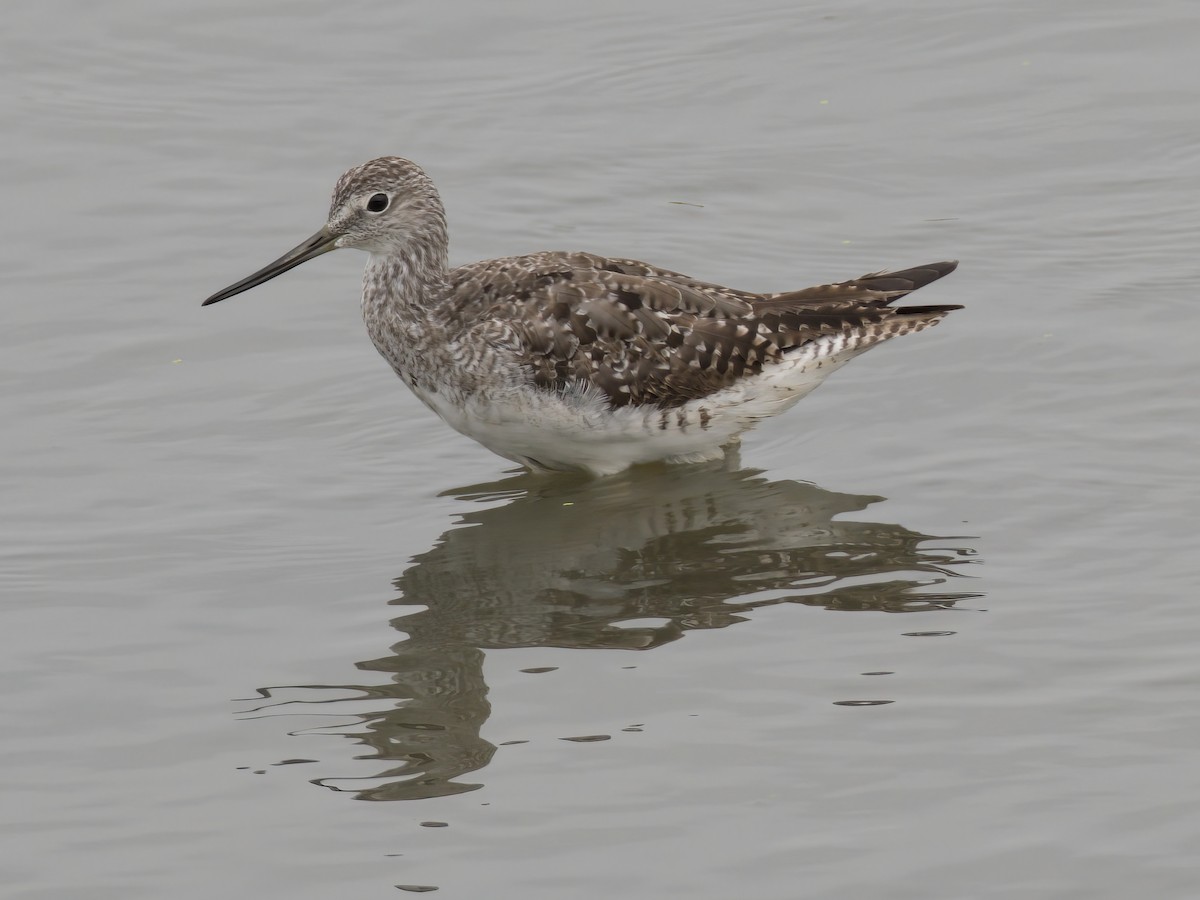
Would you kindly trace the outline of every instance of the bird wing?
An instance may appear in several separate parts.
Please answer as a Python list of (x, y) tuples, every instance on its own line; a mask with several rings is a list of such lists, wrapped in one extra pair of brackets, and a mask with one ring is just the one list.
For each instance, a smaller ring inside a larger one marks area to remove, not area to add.
[(634, 260), (614, 259), (587, 254), (554, 252), (487, 261), (453, 271), (451, 303), (459, 320), (475, 321), (461, 339), (482, 342), (517, 356), (536, 386), (549, 390), (595, 390), (606, 396), (611, 406), (648, 405), (670, 408), (714, 393), (782, 358), (785, 354), (821, 338), (841, 334), (872, 343), (936, 322), (953, 307), (894, 308), (887, 304), (954, 269), (946, 263), (777, 294), (758, 295), (700, 281)]

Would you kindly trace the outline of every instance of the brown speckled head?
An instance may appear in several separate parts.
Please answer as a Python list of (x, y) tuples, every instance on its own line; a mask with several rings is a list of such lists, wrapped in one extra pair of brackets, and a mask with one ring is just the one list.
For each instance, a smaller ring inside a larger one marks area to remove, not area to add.
[(433, 182), (416, 163), (402, 157), (380, 157), (349, 170), (338, 179), (334, 190), (326, 226), (331, 233), (339, 235), (336, 246), (361, 249), (376, 253), (388, 253), (409, 242), (445, 238), (446, 229), (444, 208)]
[(403, 254), (433, 272), (444, 267), (448, 243), (444, 210), (435, 186), (419, 165), (400, 157), (381, 157), (358, 166), (344, 173), (336, 183), (326, 225), (309, 238), (270, 264), (206, 299), (203, 305), (210, 305), (250, 289), (326, 252), (341, 248), (359, 249), (383, 257)]

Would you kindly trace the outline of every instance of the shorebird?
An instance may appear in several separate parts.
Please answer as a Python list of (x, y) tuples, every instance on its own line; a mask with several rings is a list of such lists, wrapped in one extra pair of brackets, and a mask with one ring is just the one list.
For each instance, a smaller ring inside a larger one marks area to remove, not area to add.
[(337, 182), (326, 224), (311, 237), (265, 267), (204, 300), (207, 306), (252, 288), (330, 250), (347, 247), (368, 251), (360, 308), (373, 345), (418, 398), (451, 426), (501, 456), (535, 470), (581, 470), (604, 476), (647, 461), (698, 462), (718, 458), (759, 420), (786, 411), (845, 362), (880, 342), (934, 325), (958, 305), (894, 306), (893, 302), (955, 270), (956, 262), (942, 262), (786, 292), (759, 294), (720, 286), (639, 261), (580, 252), (547, 251), (449, 267), (446, 214), (434, 183), (417, 164), (400, 157), (383, 157), (350, 169)]

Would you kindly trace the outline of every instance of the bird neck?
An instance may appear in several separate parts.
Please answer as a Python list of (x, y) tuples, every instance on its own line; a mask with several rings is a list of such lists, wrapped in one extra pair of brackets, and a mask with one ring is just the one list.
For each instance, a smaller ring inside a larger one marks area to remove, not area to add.
[(442, 309), (450, 293), (444, 220), (439, 228), (422, 230), (419, 238), (394, 246), (387, 252), (371, 252), (364, 274), (362, 302), (362, 314), (369, 335), (378, 350), (397, 372), (415, 390), (428, 379), (428, 369), (435, 368), (444, 351), (446, 324), (443, 320)]
[(364, 274), (363, 289), (363, 314), (368, 319), (424, 319), (442, 302), (448, 290), (447, 242), (443, 225), (440, 234), (427, 230), (418, 238), (393, 247), (386, 252), (371, 252)]

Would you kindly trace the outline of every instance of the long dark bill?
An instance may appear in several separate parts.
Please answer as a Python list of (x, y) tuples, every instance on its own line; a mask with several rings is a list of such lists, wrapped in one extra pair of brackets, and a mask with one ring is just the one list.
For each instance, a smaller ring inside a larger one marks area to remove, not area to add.
[(257, 286), (305, 262), (334, 249), (338, 235), (332, 233), (326, 226), (311, 237), (276, 260), (245, 278), (207, 298), (201, 305), (205, 306), (216, 303)]

